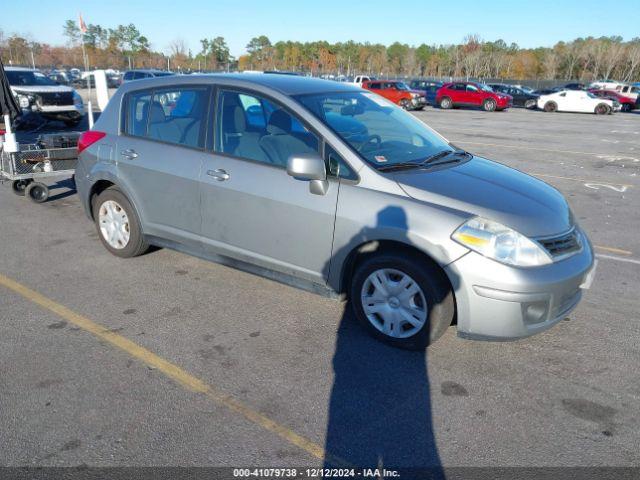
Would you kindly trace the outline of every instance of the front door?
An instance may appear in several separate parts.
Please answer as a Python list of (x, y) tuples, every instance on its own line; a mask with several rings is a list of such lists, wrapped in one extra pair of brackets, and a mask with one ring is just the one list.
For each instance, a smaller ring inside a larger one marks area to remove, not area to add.
[[(252, 93), (221, 89), (218, 94), (216, 112), (215, 152), (205, 160), (201, 177), (202, 231), (205, 252), (220, 254), (274, 271), (290, 274), (318, 283), (325, 283), (330, 259), (339, 183), (331, 179), (326, 195), (310, 194), (308, 182), (297, 180), (286, 173), (287, 158), (292, 154), (319, 151), (319, 138), (304, 126), (301, 121), (274, 101)], [(255, 122), (255, 115), (262, 114), (263, 122)]]
[(204, 87), (181, 86), (159, 90), (134, 91), (127, 96), (124, 135), (120, 136), (117, 145), (116, 158), (118, 173), (140, 216), (145, 234), (172, 240), (195, 248), (199, 247), (200, 221), (200, 198), (198, 190), (203, 153), (206, 113), (209, 102), (209, 89)]

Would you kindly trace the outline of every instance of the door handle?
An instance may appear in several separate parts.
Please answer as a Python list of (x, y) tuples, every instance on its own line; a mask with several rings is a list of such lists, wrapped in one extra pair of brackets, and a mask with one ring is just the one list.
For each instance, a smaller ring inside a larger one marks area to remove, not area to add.
[(138, 156), (138, 154), (132, 149), (126, 149), (121, 152), (121, 156), (131, 160), (137, 158)]
[(207, 170), (206, 174), (214, 178), (219, 181), (224, 181), (230, 178), (230, 175), (223, 169), (217, 169), (213, 170)]

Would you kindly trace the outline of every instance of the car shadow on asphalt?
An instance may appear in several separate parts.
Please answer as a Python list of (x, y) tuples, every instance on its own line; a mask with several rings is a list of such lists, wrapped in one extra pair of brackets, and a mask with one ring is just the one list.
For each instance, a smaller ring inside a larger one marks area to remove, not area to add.
[(50, 191), (61, 189), (67, 189), (60, 192), (49, 196), (45, 203), (53, 202), (54, 201), (63, 199), (75, 195), (77, 192), (75, 186), (75, 184), (71, 178), (66, 179), (57, 181), (56, 183), (48, 187)]
[[(334, 372), (334, 379), (329, 402), (325, 450), (325, 468), (348, 467), (396, 470), (411, 477), (420, 471), (420, 478), (444, 479), (433, 429), (430, 388), (427, 367), (427, 350), (411, 351), (389, 346), (368, 335), (355, 318), (351, 304), (347, 302), (339, 324), (332, 364)], [(369, 231), (360, 231), (357, 238), (371, 238), (379, 224), (386, 224), (389, 216), (397, 226), (398, 221), (408, 223), (403, 208), (391, 206), (384, 209), (378, 213), (378, 225)]]

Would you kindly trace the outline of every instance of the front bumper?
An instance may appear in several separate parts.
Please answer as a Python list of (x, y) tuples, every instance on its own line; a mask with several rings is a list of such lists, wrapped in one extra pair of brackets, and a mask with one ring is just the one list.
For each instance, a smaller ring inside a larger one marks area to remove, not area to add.
[(463, 337), (490, 340), (510, 340), (529, 336), (547, 329), (567, 316), (579, 303), (585, 283), (591, 281), (594, 267), (594, 258), (591, 246), (585, 234), (579, 230), (582, 240), (582, 250), (574, 255), (546, 266), (530, 268), (519, 268), (502, 264), (472, 251), (444, 268), (453, 286), (456, 298), (458, 335)]

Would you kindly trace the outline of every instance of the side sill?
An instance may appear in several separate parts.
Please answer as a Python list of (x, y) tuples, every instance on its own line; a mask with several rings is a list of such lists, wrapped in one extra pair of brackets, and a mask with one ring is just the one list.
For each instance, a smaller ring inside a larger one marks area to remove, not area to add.
[(166, 248), (199, 258), (226, 266), (249, 273), (286, 285), (303, 290), (325, 297), (342, 301), (346, 300), (346, 295), (339, 293), (325, 285), (323, 285), (280, 272), (262, 267), (226, 256), (211, 253), (207, 253), (198, 249), (193, 249), (177, 242), (154, 236), (146, 235), (148, 243), (157, 247)]

